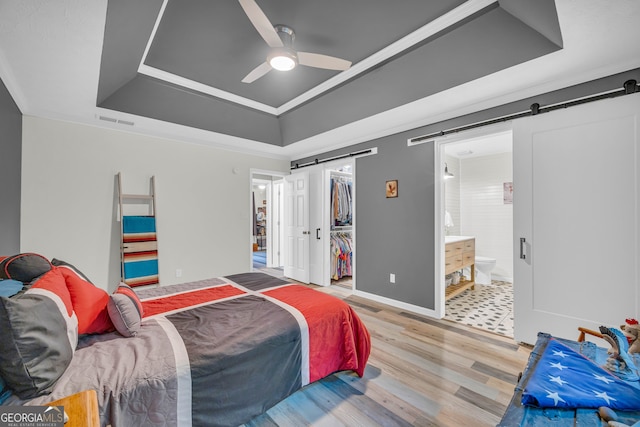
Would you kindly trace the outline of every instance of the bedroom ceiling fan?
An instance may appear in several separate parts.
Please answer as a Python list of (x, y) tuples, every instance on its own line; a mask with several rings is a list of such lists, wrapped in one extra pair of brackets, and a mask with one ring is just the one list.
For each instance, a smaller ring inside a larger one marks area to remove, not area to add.
[(285, 25), (272, 25), (267, 17), (254, 0), (238, 0), (241, 6), (256, 29), (271, 49), (265, 62), (261, 64), (244, 77), (242, 82), (251, 83), (263, 76), (273, 69), (284, 71), (293, 70), (298, 64), (311, 67), (342, 71), (347, 69), (351, 66), (351, 62), (346, 60), (321, 54), (297, 51), (293, 49), (293, 43), (295, 36), (294, 30)]

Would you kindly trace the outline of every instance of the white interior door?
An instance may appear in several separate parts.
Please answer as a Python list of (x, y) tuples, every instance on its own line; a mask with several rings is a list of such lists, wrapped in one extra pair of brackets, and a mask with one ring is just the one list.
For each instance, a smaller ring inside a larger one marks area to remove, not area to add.
[(513, 121), (514, 145), (514, 288), (515, 340), (533, 344), (539, 331), (570, 339), (576, 339), (578, 325), (597, 329), (598, 325), (619, 326), (628, 317), (637, 317), (640, 304), (639, 257), (640, 227), (638, 205), (640, 198), (638, 179), (640, 156), (639, 130), (640, 124), (640, 93)]
[(304, 283), (309, 283), (309, 240), (310, 236), (309, 221), (309, 175), (307, 171), (295, 173), (285, 177), (285, 198), (284, 202), (285, 212), (284, 218), (285, 224), (285, 259), (284, 272), (285, 276)]
[(267, 266), (277, 268), (283, 266), (282, 257), (282, 246), (283, 234), (282, 230), (283, 193), (283, 180), (274, 181), (272, 188), (273, 188), (272, 195), (271, 211), (268, 217), (272, 232), (271, 233), (271, 240), (268, 240), (269, 245)]
[(323, 236), (327, 227), (322, 216), (324, 203), (323, 192), (323, 178), (325, 170), (323, 164), (307, 167), (309, 174), (309, 228), (311, 232), (309, 239), (309, 252), (310, 256), (309, 269), (309, 279), (310, 283), (321, 285), (325, 285), (322, 280), (322, 275), (326, 258), (326, 254), (324, 251), (324, 240)]

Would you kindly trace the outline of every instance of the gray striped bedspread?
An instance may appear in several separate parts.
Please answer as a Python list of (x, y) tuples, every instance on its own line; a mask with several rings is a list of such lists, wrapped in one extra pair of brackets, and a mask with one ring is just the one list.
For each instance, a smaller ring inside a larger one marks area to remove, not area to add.
[(69, 368), (58, 381), (52, 393), (26, 402), (14, 398), (4, 404), (42, 404), (87, 389), (97, 389), (102, 424), (114, 427), (147, 426), (236, 426), (251, 420), (307, 384), (341, 370), (352, 370), (362, 376), (370, 350), (370, 336), (365, 326), (348, 304), (335, 297), (261, 273), (253, 272), (189, 283), (137, 291), (144, 307), (145, 315), (140, 332), (135, 337), (125, 338), (115, 332), (82, 337)]

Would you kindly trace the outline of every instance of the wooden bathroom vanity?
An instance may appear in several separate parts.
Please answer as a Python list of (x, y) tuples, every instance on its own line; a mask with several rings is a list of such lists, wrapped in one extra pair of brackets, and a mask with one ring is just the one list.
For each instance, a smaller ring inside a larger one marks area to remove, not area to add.
[(466, 236), (445, 236), (445, 275), (449, 274), (455, 271), (461, 270), (465, 267), (470, 267), (470, 280), (464, 280), (461, 278), (459, 284), (451, 284), (445, 288), (445, 299), (449, 299), (463, 292), (468, 289), (474, 289), (475, 281), (475, 238)]

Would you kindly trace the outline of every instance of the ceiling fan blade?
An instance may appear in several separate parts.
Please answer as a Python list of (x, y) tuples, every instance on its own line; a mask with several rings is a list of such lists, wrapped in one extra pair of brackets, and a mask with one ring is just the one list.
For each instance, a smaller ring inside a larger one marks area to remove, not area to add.
[(305, 52), (297, 52), (298, 60), (299, 64), (312, 67), (335, 70), (346, 70), (350, 68), (351, 62), (346, 60), (330, 56), (320, 54)]
[(272, 68), (268, 62), (264, 62), (257, 67), (248, 74), (242, 81), (244, 83), (251, 83), (256, 80), (268, 73)]
[(284, 46), (282, 41), (269, 20), (262, 10), (254, 0), (239, 0), (239, 2), (251, 22), (258, 32), (270, 47), (274, 48)]

